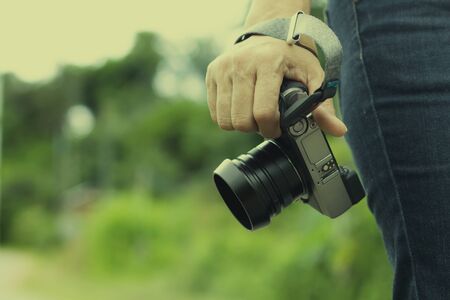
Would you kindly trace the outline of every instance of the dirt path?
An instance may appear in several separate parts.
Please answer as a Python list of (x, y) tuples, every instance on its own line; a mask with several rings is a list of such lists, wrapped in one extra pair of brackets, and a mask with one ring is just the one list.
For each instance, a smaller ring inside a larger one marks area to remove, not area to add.
[(31, 255), (12, 250), (4, 249), (0, 248), (0, 300), (41, 300), (42, 298), (30, 294), (26, 289), (26, 283), (35, 266), (35, 261)]

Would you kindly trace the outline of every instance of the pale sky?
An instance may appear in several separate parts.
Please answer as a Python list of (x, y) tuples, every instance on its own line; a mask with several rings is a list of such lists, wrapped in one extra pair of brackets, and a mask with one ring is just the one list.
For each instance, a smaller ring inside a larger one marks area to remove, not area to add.
[(141, 31), (151, 31), (160, 33), (164, 38), (180, 46), (184, 40), (216, 34), (224, 37), (242, 21), (248, 4), (248, 0), (125, 0), (0, 0), (0, 73), (13, 72), (26, 80), (38, 80), (47, 79), (55, 73), (59, 65), (70, 64), (86, 65), (99, 62), (106, 59), (123, 56), (132, 46), (135, 33)]

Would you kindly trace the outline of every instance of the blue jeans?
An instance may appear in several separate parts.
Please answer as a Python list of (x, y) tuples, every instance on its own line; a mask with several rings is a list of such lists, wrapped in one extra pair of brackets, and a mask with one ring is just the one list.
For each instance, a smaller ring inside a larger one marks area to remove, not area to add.
[(344, 50), (344, 56), (340, 90), (342, 116), (349, 129), (347, 137), (368, 194), (368, 204), (381, 230), (389, 258), (394, 270), (393, 299), (450, 299), (450, 0), (329, 0), (328, 15), (330, 24), (341, 40)]

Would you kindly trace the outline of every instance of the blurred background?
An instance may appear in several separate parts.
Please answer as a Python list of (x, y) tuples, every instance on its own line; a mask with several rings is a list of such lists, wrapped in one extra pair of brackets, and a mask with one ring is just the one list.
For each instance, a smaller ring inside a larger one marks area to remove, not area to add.
[[(235, 221), (216, 192), (211, 177), (212, 170), (225, 158), (231, 158), (250, 149), (262, 140), (256, 135), (220, 131), (209, 119), (203, 80), (207, 64), (228, 45), (243, 22), (250, 2), (241, 0), (213, 1), (204, 0), (52, 1), (0, 0), (0, 299), (16, 300), (65, 299), (181, 299), (243, 299), (390, 299), (391, 273), (378, 231), (364, 201), (336, 220), (330, 220), (305, 205), (293, 204), (271, 222), (270, 226), (255, 232), (248, 232)], [(340, 163), (353, 166), (351, 155), (343, 139), (332, 139), (331, 144)], [(313, 13), (321, 18), (326, 1), (315, 1)]]

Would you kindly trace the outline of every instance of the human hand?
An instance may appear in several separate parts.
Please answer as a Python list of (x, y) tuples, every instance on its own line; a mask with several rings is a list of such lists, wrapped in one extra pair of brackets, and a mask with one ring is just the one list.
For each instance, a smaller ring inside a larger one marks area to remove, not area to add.
[[(304, 83), (310, 92), (317, 90), (321, 85), (324, 77), (324, 73), (317, 58), (309, 51), (301, 47), (288, 45), (286, 42), (265, 36), (254, 36), (236, 45), (216, 58), (208, 67), (206, 81), (209, 108), (212, 120), (225, 130), (236, 130), (244, 132), (259, 131), (265, 138), (274, 138), (281, 135), (279, 120), (280, 116), (278, 105), (280, 88), (284, 77)], [(343, 122), (336, 117), (332, 99), (327, 99), (313, 111), (313, 116), (322, 130), (334, 136), (343, 136), (347, 130)]]

